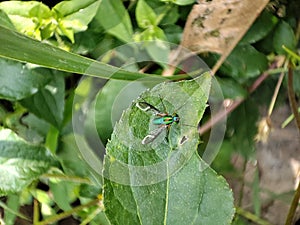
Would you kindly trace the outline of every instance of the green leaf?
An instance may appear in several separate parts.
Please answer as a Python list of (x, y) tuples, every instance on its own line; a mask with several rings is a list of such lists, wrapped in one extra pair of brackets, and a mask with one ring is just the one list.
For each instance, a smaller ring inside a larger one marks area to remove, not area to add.
[(0, 25), (8, 28), (9, 29), (10, 29), (14, 30), (15, 28), (13, 24), (6, 13), (1, 9), (0, 10)]
[(257, 51), (255, 48), (250, 45), (238, 45), (232, 52), (220, 69), (225, 74), (232, 77), (238, 81), (243, 82), (247, 81), (247, 79), (252, 78), (257, 76), (267, 69), (268, 61), (265, 55)]
[(212, 164), (212, 167), (218, 172), (227, 173), (234, 172), (235, 170), (231, 161), (234, 148), (231, 142), (227, 140), (226, 140), (222, 142), (222, 145), (218, 154), (214, 160)]
[[(84, 179), (87, 179), (95, 184), (100, 188), (102, 184), (101, 178), (93, 171), (89, 165), (98, 165), (98, 171), (95, 171), (100, 173), (99, 169), (101, 165), (101, 161), (100, 161), (92, 150), (88, 148), (86, 142), (84, 146), (85, 147), (84, 151), (92, 151), (85, 155), (91, 155), (93, 162), (87, 160), (83, 158), (79, 148), (83, 146), (84, 139), (80, 139), (73, 134), (68, 134), (70, 135), (63, 136), (62, 140), (59, 146), (57, 154), (63, 168), (64, 173), (67, 175), (80, 177)], [(81, 141), (80, 145), (78, 144), (77, 140)]]
[(139, 0), (136, 7), (136, 19), (139, 26), (140, 27), (145, 29), (150, 27), (158, 25), (157, 22), (157, 17), (153, 9), (147, 4), (145, 0)]
[[(145, 74), (123, 70), (94, 60), (71, 53), (50, 45), (34, 40), (14, 31), (8, 29), (4, 27), (0, 26), (0, 57), (8, 58), (24, 62), (28, 62), (42, 66), (68, 72), (82, 74), (99, 77), (106, 79), (112, 78), (110, 79), (134, 80), (147, 77), (152, 78), (157, 78), (157, 75)], [(168, 79), (181, 79), (186, 76), (176, 76), (174, 77), (168, 77)]]
[(300, 95), (300, 72), (299, 70), (295, 70), (293, 72), (294, 74), (293, 79), (293, 83), (294, 91), (299, 97)]
[(97, 0), (88, 0), (84, 1), (78, 0), (73, 0), (71, 1), (62, 1), (55, 5), (52, 10), (57, 13), (57, 15), (61, 18), (63, 18), (69, 16), (74, 16), (75, 18), (80, 15), (80, 17), (77, 17), (88, 23), (92, 19), (91, 17), (93, 16), (86, 14), (87, 18), (84, 18), (84, 14), (88, 12), (84, 11), (90, 8), (91, 6), (96, 7), (96, 11), (97, 9), (95, 3), (100, 2)]
[(25, 125), (26, 124), (27, 129), (26, 132), (26, 140), (33, 143), (44, 143), (45, 137), (47, 136), (50, 126), (50, 124), (44, 120), (39, 118), (33, 114), (32, 113), (28, 113), (28, 115), (23, 115), (22, 117), (22, 121)]
[(121, 0), (116, 0), (112, 1), (108, 0), (102, 0), (98, 11), (94, 19), (98, 21), (105, 30), (105, 31), (121, 40), (122, 41), (127, 43), (128, 42), (132, 41), (133, 30), (131, 22), (130, 17)]
[(53, 195), (53, 198), (55, 202), (58, 206), (61, 209), (65, 211), (70, 210), (72, 209), (71, 204), (72, 202), (76, 200), (75, 190), (76, 191), (77, 191), (79, 184), (69, 182), (65, 181), (59, 181), (55, 179), (51, 179), (49, 183), (49, 186)]
[(50, 80), (50, 76), (48, 74), (44, 74), (38, 69), (29, 69), (27, 66), (20, 63), (9, 60), (4, 59), (0, 59), (0, 74), (1, 78), (0, 89), (0, 98), (14, 101), (15, 100), (19, 100), (25, 98), (34, 94), (42, 87), (47, 84)]
[(257, 19), (247, 32), (240, 42), (241, 43), (245, 44), (246, 43), (254, 43), (258, 41), (267, 36), (269, 32), (273, 29), (278, 22), (278, 19), (274, 15), (269, 12), (265, 10), (262, 13)]
[(179, 16), (178, 8), (177, 6), (166, 4), (163, 5), (163, 6), (156, 8), (154, 8), (155, 12), (158, 16), (158, 17), (162, 18), (160, 23), (158, 24), (163, 25), (174, 25), (177, 21), (178, 20), (180, 15)]
[(257, 132), (256, 124), (258, 119), (258, 110), (257, 106), (253, 100), (249, 99), (238, 107), (237, 109), (232, 112), (228, 120), (228, 129), (232, 136), (230, 140), (233, 145), (235, 150), (242, 154), (246, 158), (247, 158), (253, 155), (255, 148), (254, 138)]
[(247, 96), (247, 91), (237, 82), (232, 79), (220, 78), (219, 77), (217, 78), (219, 85), (220, 85), (225, 99), (227, 98), (231, 99), (244, 98)]
[(95, 0), (84, 1), (78, 0), (74, 0), (70, 1), (63, 1), (54, 6), (52, 10), (58, 15), (59, 19), (58, 18), (59, 23), (58, 27), (60, 28), (60, 34), (64, 34), (70, 39), (73, 44), (74, 42), (74, 33), (86, 30), (88, 25), (95, 16), (99, 6), (100, 2), (101, 1)]
[(61, 73), (59, 74), (52, 74), (52, 81), (42, 89), (38, 92), (29, 98), (24, 99), (20, 102), (24, 106), (31, 112), (55, 126), (55, 127), (59, 129), (63, 120), (64, 104), (65, 86), (64, 77)]
[(295, 51), (296, 45), (297, 44), (295, 35), (292, 28), (291, 28), (289, 24), (283, 21), (280, 21), (276, 28), (273, 39), (273, 43), (275, 50), (278, 54), (286, 54), (282, 47), (283, 45), (292, 50), (293, 51)]
[(20, 16), (24, 18), (40, 17), (45, 18), (49, 17), (51, 15), (50, 10), (46, 5), (40, 2), (34, 1), (25, 1), (27, 2), (21, 1), (5, 1), (0, 3), (0, 8), (4, 11), (9, 15), (16, 16)]
[(50, 11), (49, 7), (40, 2), (32, 1), (25, 2), (21, 1), (6, 1), (0, 3), (0, 9), (6, 12), (13, 24), (16, 30), (29, 36), (41, 40), (42, 36), (41, 33), (47, 25), (52, 23), (51, 19), (52, 15), (51, 11)]
[(166, 25), (168, 26), (163, 26), (163, 30), (165, 34), (168, 41), (172, 43), (180, 43), (181, 38), (182, 34), (183, 31), (181, 27), (177, 25)]
[(7, 209), (5, 210), (4, 219), (5, 223), (8, 224), (15, 224), (15, 220), (17, 216), (20, 206), (20, 195), (10, 194), (7, 199)]
[[(106, 213), (112, 224), (150, 224), (170, 224), (174, 225), (191, 224), (229, 224), (234, 214), (232, 194), (223, 178), (219, 176), (203, 162), (197, 153), (197, 147), (199, 143), (197, 130), (196, 128), (206, 108), (206, 104), (210, 90), (211, 76), (207, 73), (194, 80), (171, 83), (162, 83), (143, 93), (139, 99), (133, 103), (131, 107), (124, 112), (119, 122), (115, 127), (111, 141), (107, 145), (107, 153), (104, 166), (104, 202)], [(145, 101), (163, 112), (178, 114), (180, 120), (178, 124), (172, 124), (168, 132), (163, 132), (152, 142), (148, 144), (142, 144), (143, 138), (156, 128), (151, 125), (152, 113), (142, 110), (137, 103)], [(221, 200), (224, 204), (220, 205)]]
[(0, 132), (0, 162), (1, 166), (0, 169), (0, 173), (6, 175), (0, 177), (0, 195), (6, 195), (9, 193), (15, 193), (20, 191), (28, 185), (34, 180), (47, 171), (51, 166), (55, 164), (55, 160), (48, 150), (42, 146), (31, 145), (18, 137), (17, 135), (10, 130), (6, 129), (2, 129)]

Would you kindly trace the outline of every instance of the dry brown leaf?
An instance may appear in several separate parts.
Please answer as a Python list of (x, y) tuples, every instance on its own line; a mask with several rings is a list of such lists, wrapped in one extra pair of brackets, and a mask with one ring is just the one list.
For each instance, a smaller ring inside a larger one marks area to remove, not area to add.
[(239, 41), (262, 11), (268, 2), (268, 0), (221, 0), (205, 1), (203, 0), (194, 6), (188, 18), (183, 34), (181, 45), (197, 53), (206, 52), (215, 52), (221, 54), (221, 57), (212, 70), (213, 74), (214, 74)]

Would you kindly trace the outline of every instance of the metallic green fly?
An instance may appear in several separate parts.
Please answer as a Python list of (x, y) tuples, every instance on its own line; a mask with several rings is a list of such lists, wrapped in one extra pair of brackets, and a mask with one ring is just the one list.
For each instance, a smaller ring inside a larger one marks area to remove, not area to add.
[(140, 102), (136, 102), (136, 106), (143, 111), (147, 112), (149, 111), (153, 113), (156, 117), (154, 118), (152, 122), (154, 125), (158, 125), (159, 127), (150, 132), (148, 135), (146, 135), (142, 141), (142, 144), (148, 144), (155, 140), (165, 129), (169, 129), (172, 124), (176, 124), (180, 121), (180, 117), (175, 113), (171, 115), (167, 113), (163, 113), (155, 107), (148, 103), (144, 101)]

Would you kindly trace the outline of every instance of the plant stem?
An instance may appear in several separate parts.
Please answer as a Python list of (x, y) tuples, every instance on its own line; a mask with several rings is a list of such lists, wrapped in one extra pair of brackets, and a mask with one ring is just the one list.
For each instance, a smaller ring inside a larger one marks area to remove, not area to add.
[[(270, 117), (274, 108), (275, 104), (279, 91), (281, 85), (285, 74), (286, 73), (282, 72), (281, 73), (276, 86), (272, 97), (270, 105), (268, 111), (268, 115), (266, 116)], [(284, 68), (287, 68), (288, 62), (287, 60), (284, 66)]]
[(48, 179), (52, 178), (61, 180), (74, 182), (81, 183), (91, 184), (91, 182), (88, 178), (84, 178), (76, 176), (67, 175), (69, 176), (67, 176), (63, 174), (45, 174), (40, 177), (47, 179)]
[(38, 202), (34, 197), (33, 204), (33, 224), (34, 224), (38, 223), (39, 219), (39, 207)]
[[(223, 119), (230, 113), (235, 109), (243, 102), (244, 102), (246, 98), (241, 98), (236, 100), (225, 110), (221, 110), (220, 112), (215, 115), (202, 126), (198, 129), (198, 133), (201, 135), (206, 132), (213, 126)], [(249, 95), (250, 94), (255, 91), (268, 76), (270, 74), (266, 71), (261, 74), (248, 90)], [(277, 67), (277, 61), (275, 61), (270, 65), (269, 69), (273, 69)]]
[(238, 214), (249, 220), (250, 220), (259, 225), (273, 225), (267, 221), (260, 218), (255, 215), (254, 214), (239, 207), (237, 207), (236, 210), (237, 214)]
[(74, 213), (81, 211), (82, 209), (96, 205), (99, 203), (99, 199), (95, 199), (85, 204), (79, 206), (67, 211), (61, 213), (53, 216), (49, 217), (43, 221), (35, 223), (34, 225), (45, 225), (50, 224), (65, 218), (72, 215)]
[[(296, 100), (295, 95), (293, 88), (293, 71), (290, 64), (288, 74), (288, 94), (290, 105), (291, 108), (295, 118), (298, 129), (299, 133), (300, 131), (300, 117), (298, 112)], [(293, 221), (294, 216), (299, 202), (300, 196), (300, 183), (299, 181), (297, 189), (294, 195), (286, 220), (285, 225), (291, 225)]]

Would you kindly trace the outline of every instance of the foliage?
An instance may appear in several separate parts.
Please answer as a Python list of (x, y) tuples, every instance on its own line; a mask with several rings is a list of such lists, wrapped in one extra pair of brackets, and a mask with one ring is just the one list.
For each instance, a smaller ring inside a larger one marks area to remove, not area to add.
[[(0, 205), (4, 210), (4, 223), (15, 224), (20, 220), (35, 224), (51, 224), (71, 215), (83, 224), (230, 224), (233, 218), (234, 210), (232, 193), (224, 178), (215, 172), (229, 176), (236, 172), (230, 161), (232, 155), (239, 154), (246, 160), (256, 157), (254, 137), (258, 135), (256, 124), (259, 118), (259, 107), (271, 101), (273, 90), (263, 89), (278, 80), (277, 72), (267, 69), (277, 56), (292, 57), (297, 72), (299, 57), (295, 54), (298, 44), (296, 21), (297, 15), (292, 9), (294, 2), (285, 4), (272, 3), (264, 10), (227, 58), (218, 71), (214, 80), (207, 72), (191, 80), (186, 71), (201, 74), (189, 64), (179, 64), (174, 76), (160, 76), (170, 69), (169, 56), (175, 53), (171, 43), (179, 44), (184, 31), (188, 15), (195, 2), (190, 0), (149, 0), (127, 1), (116, 0), (88, 1), (73, 0), (60, 2), (51, 8), (45, 4), (35, 1), (0, 1), (0, 73), (0, 171), (2, 175), (0, 179)], [(211, 110), (206, 106), (221, 100), (208, 97), (215, 91), (211, 87), (217, 80), (225, 99), (233, 101), (243, 101), (228, 117), (225, 139), (222, 143), (220, 153), (213, 163), (212, 168), (200, 158), (203, 150), (208, 144), (206, 134), (202, 135), (200, 142), (197, 129), (198, 123), (202, 125), (209, 119)], [(179, 116), (180, 123), (157, 127), (151, 124), (154, 117)], [(272, 75), (258, 91), (265, 94), (252, 93), (251, 84), (266, 71)], [(200, 55), (211, 68), (221, 56), (213, 52)], [(260, 202), (257, 194), (254, 200), (253, 210), (256, 214), (256, 223), (267, 222), (259, 218)], [(246, 224), (247, 213), (239, 209), (233, 224)], [(18, 210), (26, 205), (34, 205), (34, 215), (24, 215)], [(159, 131), (158, 137), (149, 145), (143, 145), (142, 139)], [(146, 102), (152, 106), (152, 111), (137, 107), (139, 102)], [(298, 96), (300, 88), (299, 77), (295, 77), (294, 87)], [(283, 15), (273, 9), (285, 6), (287, 14)], [(145, 41), (140, 50), (134, 42)], [(163, 162), (162, 167), (150, 167)], [(127, 44), (121, 51), (117, 46)], [(158, 109), (161, 113), (153, 112), (153, 108)], [(176, 82), (161, 82), (181, 79)], [(158, 45), (151, 45), (153, 39)]]

